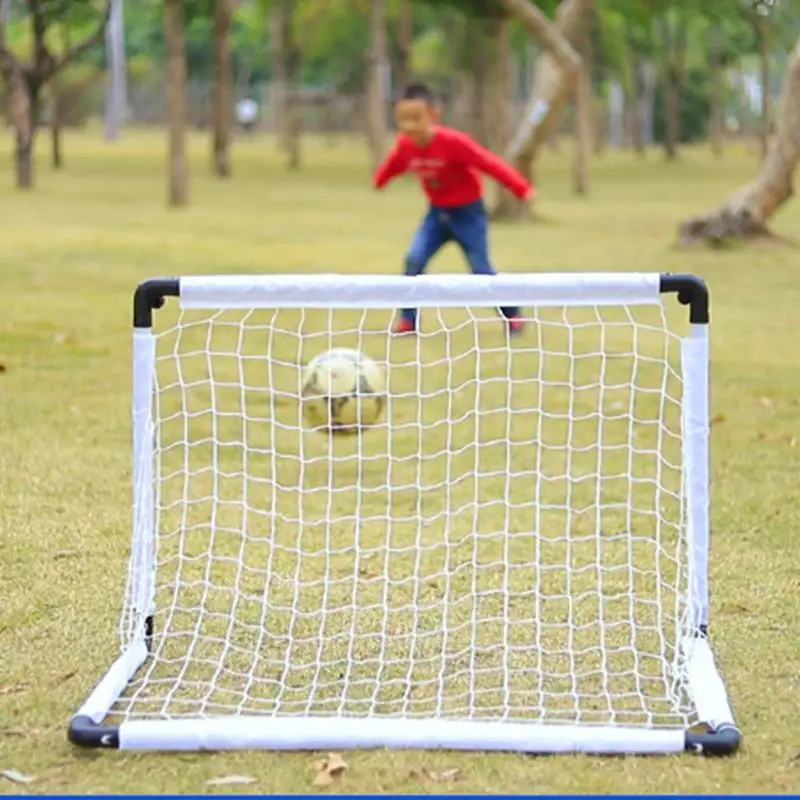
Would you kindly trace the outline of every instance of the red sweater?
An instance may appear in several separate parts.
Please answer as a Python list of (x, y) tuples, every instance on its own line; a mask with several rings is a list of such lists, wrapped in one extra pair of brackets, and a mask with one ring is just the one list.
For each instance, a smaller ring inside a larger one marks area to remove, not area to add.
[(384, 187), (392, 179), (408, 171), (416, 173), (431, 204), (438, 207), (454, 207), (468, 204), (483, 198), (481, 172), (495, 179), (520, 199), (532, 196), (533, 188), (525, 178), (501, 159), (481, 146), (465, 133), (443, 126), (437, 126), (433, 137), (427, 145), (420, 147), (404, 134), (398, 135), (394, 146), (374, 175), (374, 184), (377, 189)]

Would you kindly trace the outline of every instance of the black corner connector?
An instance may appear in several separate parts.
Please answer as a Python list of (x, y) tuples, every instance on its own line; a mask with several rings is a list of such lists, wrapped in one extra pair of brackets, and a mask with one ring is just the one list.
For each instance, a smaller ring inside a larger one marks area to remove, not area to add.
[(685, 735), (685, 750), (692, 753), (710, 756), (728, 756), (737, 752), (741, 743), (741, 735), (739, 731), (734, 725), (727, 724), (711, 731), (687, 731)]
[(661, 274), (660, 289), (661, 293), (676, 293), (679, 303), (690, 306), (690, 322), (694, 324), (708, 324), (710, 320), (709, 293), (706, 283), (697, 276), (689, 274)]
[(68, 730), (68, 739), (72, 744), (84, 748), (106, 748), (119, 749), (119, 727), (97, 724), (90, 717), (83, 715), (76, 715), (71, 719)]
[(166, 297), (178, 297), (180, 289), (178, 278), (153, 278), (144, 281), (138, 285), (134, 293), (133, 312), (133, 323), (135, 328), (151, 328), (153, 323), (153, 310), (159, 309), (164, 305)]

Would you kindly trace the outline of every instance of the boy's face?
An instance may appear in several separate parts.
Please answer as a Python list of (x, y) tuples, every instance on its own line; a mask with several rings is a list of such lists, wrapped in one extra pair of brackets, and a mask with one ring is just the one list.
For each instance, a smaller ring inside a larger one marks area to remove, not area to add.
[(409, 137), (418, 145), (424, 145), (432, 138), (434, 126), (438, 123), (438, 109), (422, 98), (399, 100), (394, 107), (395, 119), (398, 130)]

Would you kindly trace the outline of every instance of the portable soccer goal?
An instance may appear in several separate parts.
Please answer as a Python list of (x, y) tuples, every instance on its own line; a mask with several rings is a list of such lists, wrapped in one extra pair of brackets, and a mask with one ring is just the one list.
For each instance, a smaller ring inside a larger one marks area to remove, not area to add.
[[(555, 753), (732, 753), (741, 740), (709, 639), (709, 302), (706, 285), (695, 276), (634, 273), (556, 273), (491, 276), (278, 275), (208, 276), (147, 280), (135, 291), (133, 349), (133, 535), (117, 658), (69, 724), (69, 739), (80, 746), (156, 750), (427, 748)], [(316, 355), (338, 347), (357, 349), (383, 370), (387, 389), (379, 420), (353, 437), (310, 429), (302, 414), (303, 369)], [(404, 306), (420, 309), (418, 333), (394, 337), (390, 322)], [(512, 337), (497, 308), (519, 304), (528, 324)]]

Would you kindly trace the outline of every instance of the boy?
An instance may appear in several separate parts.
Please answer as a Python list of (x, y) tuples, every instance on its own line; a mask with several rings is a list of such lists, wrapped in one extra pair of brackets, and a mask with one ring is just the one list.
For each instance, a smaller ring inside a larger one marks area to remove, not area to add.
[[(374, 188), (381, 189), (394, 178), (408, 171), (418, 175), (430, 205), (405, 258), (405, 273), (409, 276), (421, 275), (431, 259), (443, 245), (452, 240), (458, 244), (474, 274), (496, 274), (488, 254), (487, 215), (483, 201), (482, 172), (497, 180), (522, 200), (530, 201), (535, 191), (525, 178), (492, 153), (479, 145), (467, 134), (438, 124), (439, 108), (433, 93), (424, 85), (416, 84), (407, 87), (395, 106), (395, 119), (399, 131), (394, 147), (374, 175)], [(417, 309), (404, 309), (393, 330), (397, 334), (414, 333), (417, 327)], [(511, 334), (520, 333), (525, 326), (517, 307), (500, 308)]]

